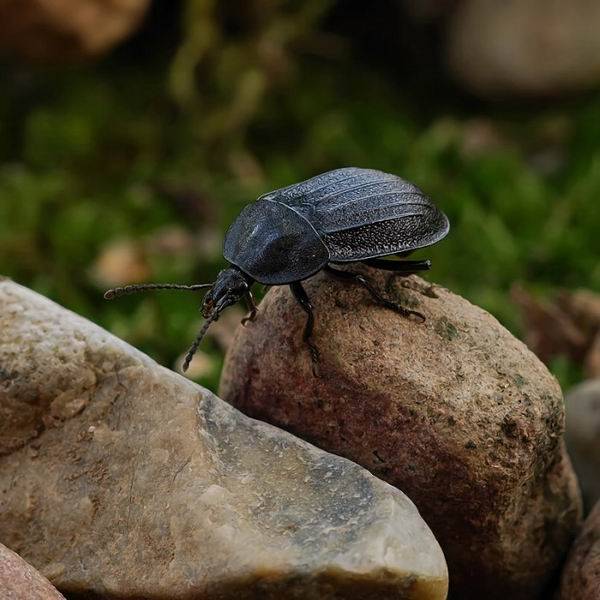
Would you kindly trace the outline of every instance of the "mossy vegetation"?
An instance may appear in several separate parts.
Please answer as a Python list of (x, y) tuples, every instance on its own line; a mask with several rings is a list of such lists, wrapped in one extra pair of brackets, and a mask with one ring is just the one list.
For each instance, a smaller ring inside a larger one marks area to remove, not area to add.
[[(356, 52), (305, 52), (293, 46), (319, 28), (320, 10), (302, 13), (302, 36), (289, 35), (289, 20), (270, 18), (230, 45), (209, 22), (199, 32), (212, 28), (211, 47), (193, 54), (193, 40), (202, 34), (191, 28), (180, 42), (168, 40), (154, 52), (144, 52), (144, 35), (99, 64), (47, 69), (4, 64), (1, 69), (3, 88), (0, 104), (0, 272), (37, 290), (120, 335), (166, 365), (173, 365), (199, 326), (199, 297), (163, 293), (108, 303), (101, 298), (106, 283), (97, 273), (98, 260), (115, 241), (129, 242), (142, 254), (148, 280), (195, 282), (212, 280), (223, 263), (219, 253), (220, 237), (242, 206), (263, 192), (338, 166), (358, 165), (397, 173), (421, 186), (449, 215), (453, 230), (445, 242), (418, 254), (433, 259), (431, 280), (447, 286), (490, 311), (515, 333), (520, 334), (519, 315), (508, 294), (516, 282), (545, 295), (559, 287), (600, 289), (600, 95), (519, 107), (475, 105), (446, 89), (423, 104), (421, 92), (409, 89), (388, 70), (361, 60)], [(222, 352), (208, 340), (204, 349), (216, 362), (201, 382), (215, 389)], [(160, 238), (168, 229), (193, 241), (166, 252)], [(559, 360), (556, 371), (565, 385), (577, 378), (579, 368)], [(257, 43), (274, 40), (275, 55), (258, 55)]]

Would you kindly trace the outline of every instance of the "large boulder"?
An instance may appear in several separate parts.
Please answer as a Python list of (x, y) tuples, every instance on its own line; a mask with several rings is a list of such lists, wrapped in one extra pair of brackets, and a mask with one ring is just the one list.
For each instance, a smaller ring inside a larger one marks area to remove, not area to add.
[(256, 321), (240, 328), (226, 358), (220, 389), (220, 396), (249, 415), (274, 423), (336, 454), (350, 458), (405, 492), (415, 503), (442, 546), (449, 566), (451, 589), (459, 599), (540, 599), (567, 551), (582, 513), (577, 484), (562, 442), (564, 415), (561, 389), (543, 364), (488, 313), (445, 289), (429, 284), (415, 276), (404, 278), (365, 267), (360, 270), (390, 298), (424, 314), (426, 321), (421, 324), (376, 304), (362, 287), (332, 279), (323, 272), (304, 283), (315, 308), (315, 342), (322, 356), (315, 377), (308, 350), (301, 338), (306, 316), (285, 286), (271, 289), (261, 304)]
[(120, 599), (142, 598), (191, 600), (298, 599), (445, 599), (447, 588), (447, 572), (442, 551), (409, 498), (351, 462), (319, 450), (285, 432), (246, 417), (199, 386), (166, 369), (98, 327), (19, 285), (4, 279), (0, 287), (0, 539), (26, 558), (68, 596)]
[(570, 390), (565, 399), (566, 411), (566, 439), (567, 447), (580, 483), (585, 505), (590, 509), (600, 498), (600, 379), (593, 379), (585, 382)]
[(456, 77), (470, 90), (478, 95), (492, 98), (516, 96), (544, 96), (582, 90), (600, 83), (600, 4), (595, 0), (574, 0), (549, 2), (545, 0), (461, 0), (451, 18), (448, 29), (447, 55), (450, 66)]
[(561, 578), (561, 585), (560, 600), (598, 600), (600, 596), (600, 502), (598, 502), (588, 517), (571, 550)]
[(0, 544), (0, 597), (4, 600), (64, 600), (63, 596), (52, 586), (50, 582), (19, 556), (4, 545)]

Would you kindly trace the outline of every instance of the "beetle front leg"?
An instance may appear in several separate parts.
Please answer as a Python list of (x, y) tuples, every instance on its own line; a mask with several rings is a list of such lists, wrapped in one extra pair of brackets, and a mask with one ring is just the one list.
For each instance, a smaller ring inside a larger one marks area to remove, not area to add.
[[(300, 305), (307, 315), (307, 319), (303, 335), (303, 339), (307, 344), (309, 348), (313, 365), (317, 364), (319, 360), (319, 352), (317, 348), (311, 340), (314, 324), (314, 320), (313, 307), (304, 288), (299, 281), (290, 284), (290, 288), (294, 297)], [(313, 368), (313, 372), (316, 376), (315, 368)]]
[(243, 318), (242, 318), (241, 322), (244, 327), (248, 321), (253, 321), (255, 318), (258, 311), (258, 308), (254, 300), (253, 294), (250, 289), (249, 289), (244, 296), (244, 301), (247, 307), (249, 314)]
[(378, 302), (387, 308), (391, 309), (405, 317), (415, 316), (422, 322), (426, 320), (422, 313), (404, 307), (382, 296), (364, 276), (358, 273), (337, 269), (328, 265), (324, 267), (325, 271), (335, 277), (347, 281), (353, 281), (361, 285), (368, 290), (372, 297)]

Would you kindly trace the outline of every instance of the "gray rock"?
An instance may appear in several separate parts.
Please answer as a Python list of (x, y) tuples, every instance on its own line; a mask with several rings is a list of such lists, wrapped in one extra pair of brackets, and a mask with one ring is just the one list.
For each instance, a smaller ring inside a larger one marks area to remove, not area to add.
[(320, 376), (313, 376), (308, 351), (301, 338), (306, 317), (286, 288), (272, 288), (261, 303), (257, 320), (239, 329), (227, 356), (220, 387), (220, 396), (250, 415), (277, 424), (331, 452), (350, 458), (405, 492), (414, 501), (443, 548), (450, 571), (451, 591), (459, 599), (540, 599), (560, 565), (578, 525), (581, 509), (577, 484), (562, 442), (564, 416), (561, 389), (543, 364), (489, 314), (443, 288), (429, 285), (417, 277), (402, 278), (364, 267), (363, 272), (391, 298), (423, 313), (427, 322), (420, 324), (374, 304), (363, 288), (334, 280), (321, 273), (304, 284), (315, 307), (315, 342), (321, 351)]
[(453, 15), (449, 26), (447, 50), (449, 64), (456, 77), (471, 91), (482, 96), (493, 97), (554, 95), (588, 88), (600, 83), (600, 4), (595, 0), (575, 0), (551, 2), (544, 0), (462, 0)]
[(14, 552), (0, 544), (0, 599), (5, 600), (64, 600), (63, 596), (52, 586), (50, 582)]
[(5, 456), (0, 457), (0, 537), (40, 570), (65, 594), (96, 594), (102, 598), (250, 599), (409, 598), (433, 600), (446, 598), (447, 572), (441, 548), (409, 499), (353, 463), (324, 452), (272, 426), (249, 419), (202, 388), (164, 368), (100, 328), (24, 288), (6, 280), (0, 282), (0, 445)]
[(571, 550), (562, 575), (561, 581), (560, 600), (598, 600), (600, 596), (600, 501), (587, 518)]
[(585, 505), (591, 508), (600, 498), (600, 379), (585, 382), (570, 390), (565, 399), (566, 411), (566, 437), (567, 447), (580, 483)]

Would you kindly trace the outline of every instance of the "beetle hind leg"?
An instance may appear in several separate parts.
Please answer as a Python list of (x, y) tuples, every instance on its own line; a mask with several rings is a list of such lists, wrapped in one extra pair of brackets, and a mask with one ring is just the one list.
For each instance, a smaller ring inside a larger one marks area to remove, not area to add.
[(430, 270), (431, 266), (431, 262), (429, 259), (423, 260), (404, 260), (400, 261), (396, 260), (388, 260), (380, 258), (373, 258), (362, 261), (366, 265), (380, 269), (392, 271), (401, 275), (409, 275), (417, 272)]
[(425, 320), (425, 316), (419, 312), (405, 307), (386, 298), (361, 274), (349, 271), (337, 269), (328, 265), (323, 269), (331, 275), (339, 279), (346, 281), (353, 281), (364, 287), (378, 303), (400, 314), (405, 317), (415, 317), (423, 323)]
[(319, 361), (319, 351), (311, 339), (314, 326), (314, 318), (313, 307), (304, 288), (299, 281), (290, 284), (290, 288), (295, 298), (307, 315), (307, 319), (303, 335), (303, 339), (308, 346), (313, 364), (313, 374), (317, 375), (316, 367)]

